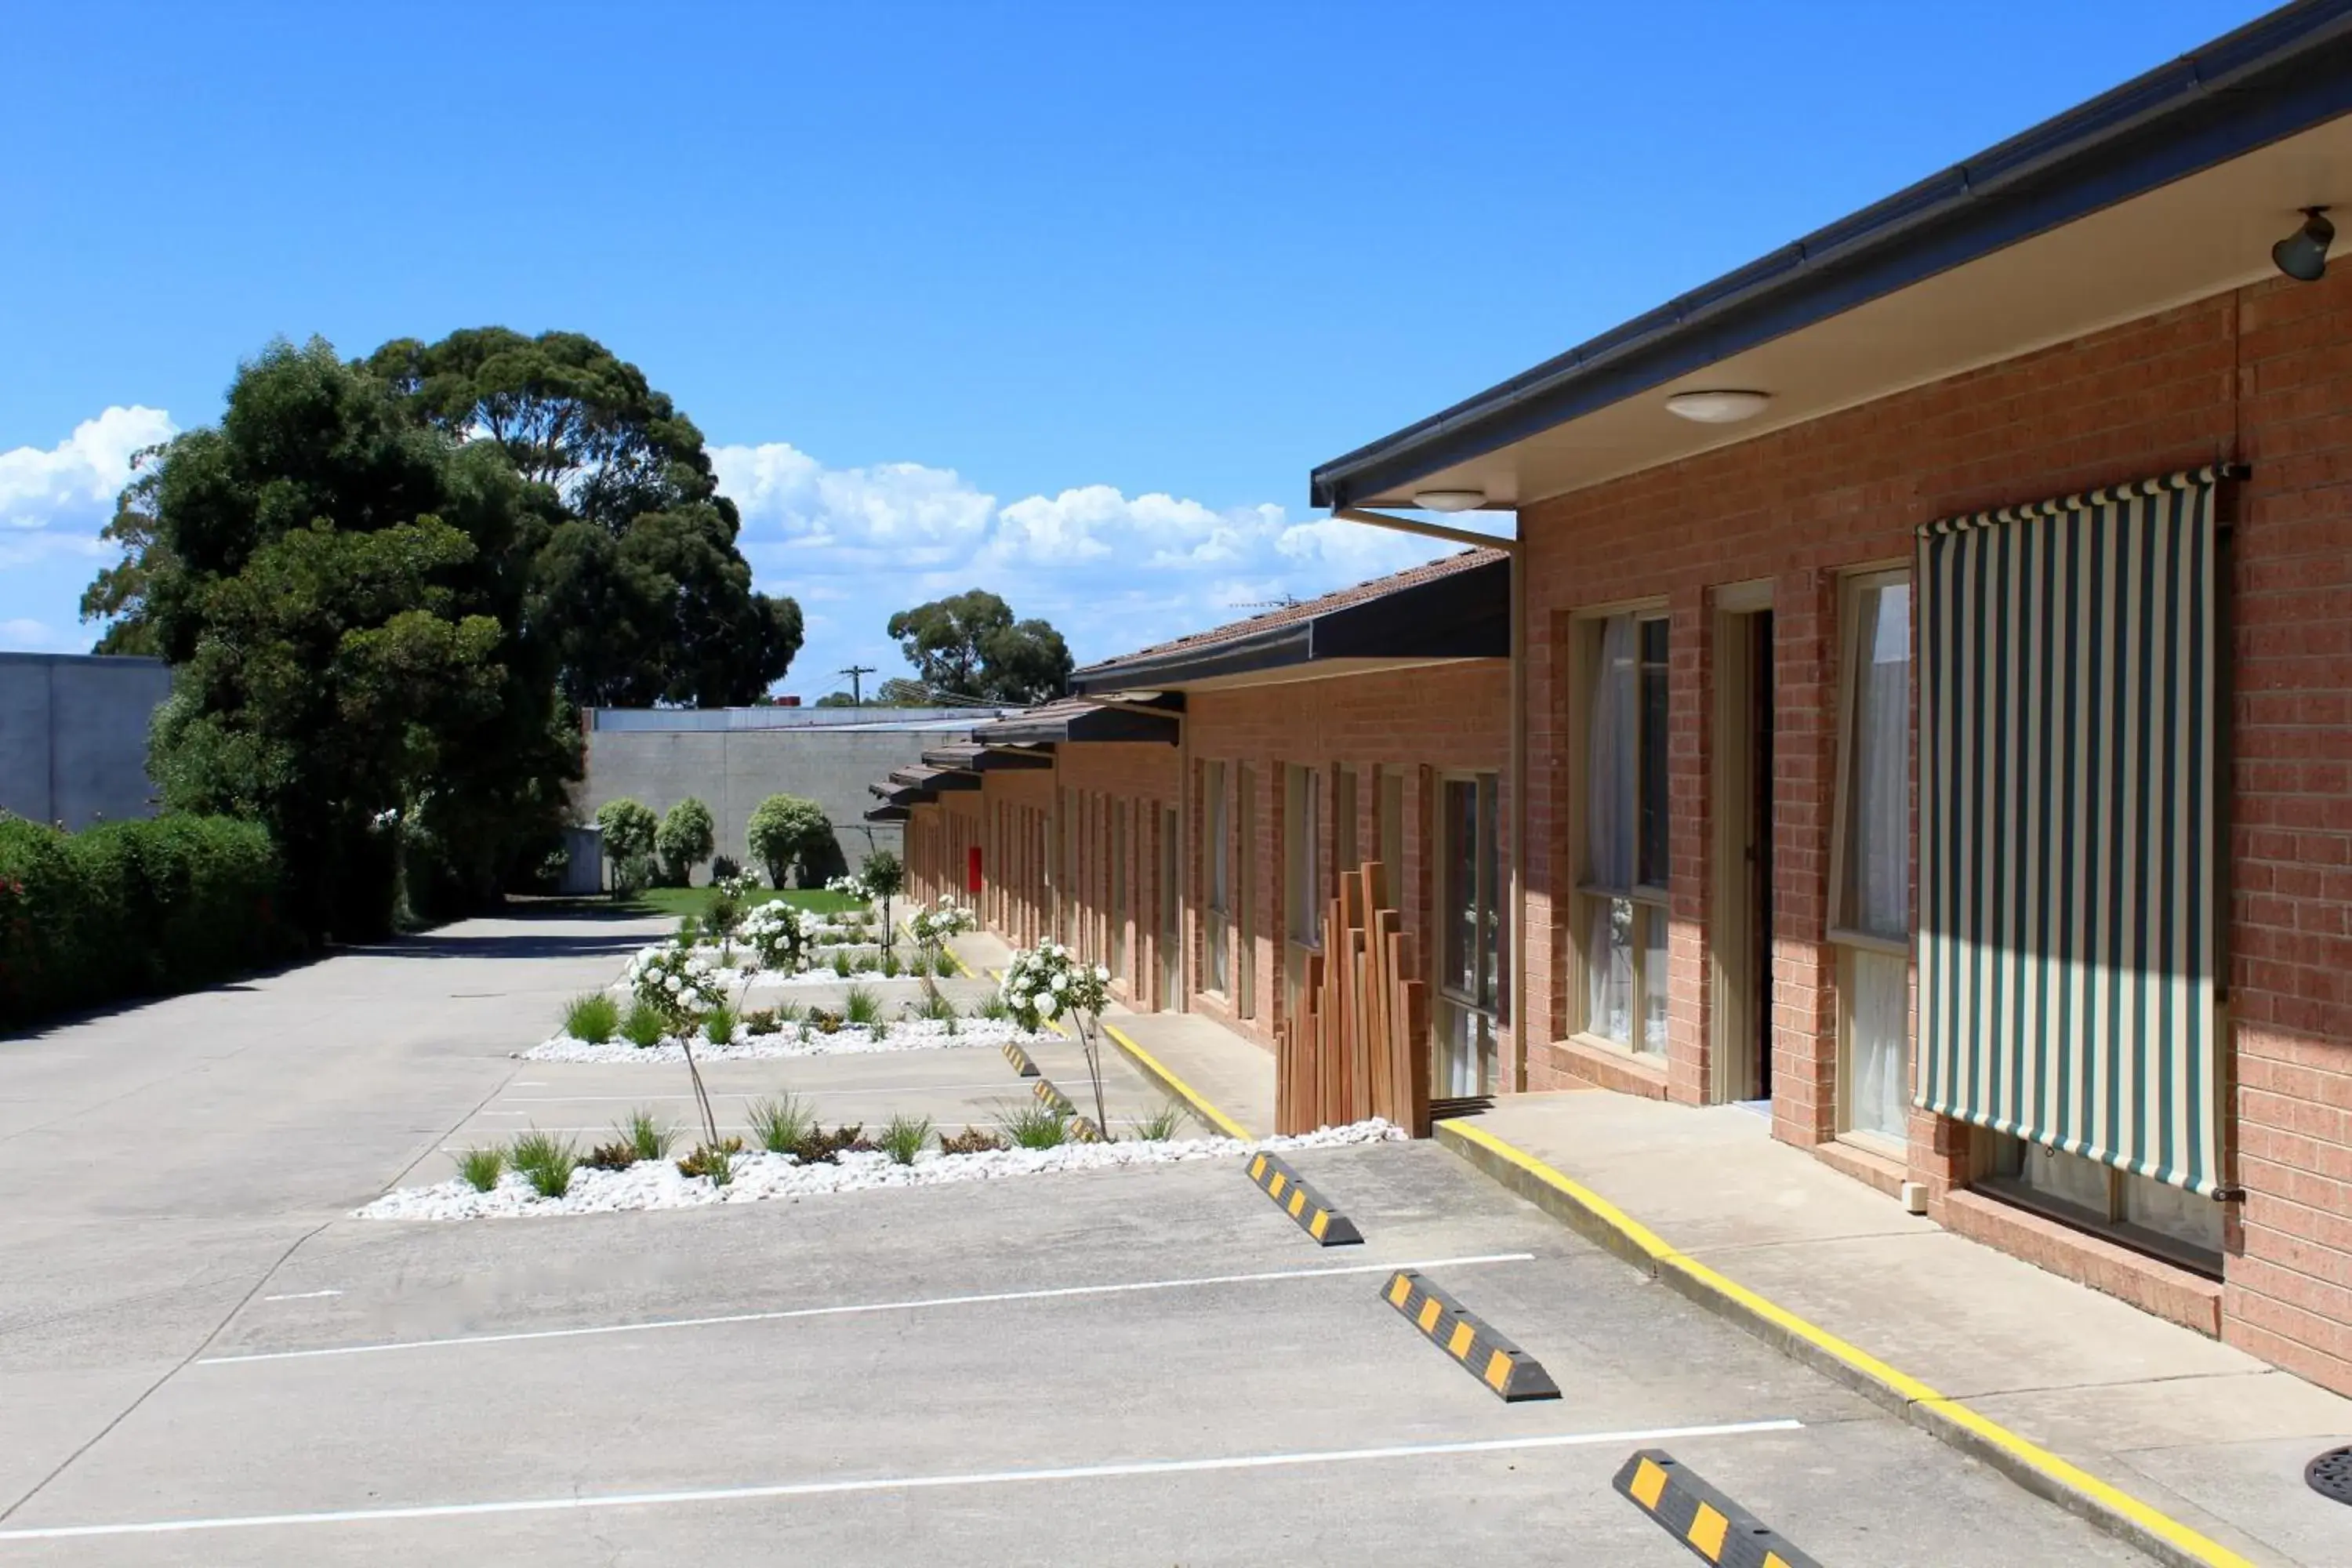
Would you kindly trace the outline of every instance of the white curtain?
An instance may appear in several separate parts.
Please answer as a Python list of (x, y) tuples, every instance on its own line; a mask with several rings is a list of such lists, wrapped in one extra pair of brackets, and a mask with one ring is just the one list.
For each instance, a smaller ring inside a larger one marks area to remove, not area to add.
[(1622, 1045), (1633, 1046), (1632, 1012), (1634, 972), (1635, 906), (1630, 900), (1601, 898), (1587, 900), (1590, 921), (1587, 951), (1589, 956), (1587, 1027), (1592, 1033)]
[(1588, 829), (1588, 877), (1593, 884), (1613, 889), (1630, 889), (1634, 879), (1636, 826), (1638, 658), (1638, 625), (1633, 615), (1609, 617), (1604, 626), (1591, 709), (1586, 794)]
[(1857, 648), (1852, 853), (1854, 857), (1852, 920), (1866, 933), (1898, 940), (1908, 938), (1910, 889), (1909, 786), (1911, 639), (1910, 586), (1895, 583), (1863, 595)]
[(1850, 1111), (1852, 1128), (1900, 1141), (1906, 1137), (1910, 1089), (1906, 1039), (1908, 1005), (1908, 963), (1906, 958), (1851, 950), (1849, 963), (1852, 989), (1849, 1009), (1853, 1078)]

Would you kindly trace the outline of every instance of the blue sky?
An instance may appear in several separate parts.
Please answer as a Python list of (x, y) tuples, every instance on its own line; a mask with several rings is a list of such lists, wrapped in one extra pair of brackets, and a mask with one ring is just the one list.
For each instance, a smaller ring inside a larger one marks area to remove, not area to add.
[(0, 647), (86, 648), (75, 608), (131, 447), (214, 418), (236, 364), (275, 337), (323, 335), (347, 354), (472, 324), (584, 331), (638, 363), (699, 423), (747, 519), (742, 545), (763, 587), (801, 599), (810, 641), (781, 689), (814, 698), (849, 661), (904, 669), (881, 626), (894, 609), (977, 584), (1064, 627), (1082, 662), (1410, 563), (1418, 546), (1322, 520), (1305, 506), (1307, 470), (2259, 15), (2220, 0), (1616, 5), (1104, 5), (13, 6), (0, 80)]

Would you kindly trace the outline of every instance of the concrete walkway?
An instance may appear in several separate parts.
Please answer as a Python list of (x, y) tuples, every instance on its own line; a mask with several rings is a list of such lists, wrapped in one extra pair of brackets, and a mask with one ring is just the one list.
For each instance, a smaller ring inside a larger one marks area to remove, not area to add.
[(304, 967), (0, 1038), (0, 1512), (17, 1503), (184, 1364), (319, 1231), (440, 1151), (451, 1132), (515, 1074), (510, 1053), (552, 1031), (567, 997), (604, 985), (628, 952), (672, 923), (579, 916), (467, 921), (417, 939), (346, 952)]
[(1255, 1043), (1201, 1016), (1171, 1013), (1129, 1014), (1120, 1009), (1108, 1019), (1114, 1036), (1147, 1076), (1156, 1078), (1172, 1097), (1198, 1105), (1203, 1102), (1229, 1122), (1223, 1130), (1251, 1137), (1271, 1136), (1275, 1128), (1275, 1063), (1273, 1056)]
[[(1512, 1096), (1465, 1125), (1554, 1168), (1671, 1248), (2260, 1564), (2352, 1563), (2352, 1509), (2318, 1497), (2302, 1480), (2303, 1465), (2323, 1449), (2352, 1441), (2352, 1404), (2240, 1352), (1906, 1214), (1896, 1202), (1769, 1138), (1766, 1122), (1739, 1108), (1689, 1109), (1598, 1091)], [(1449, 1140), (1478, 1163), (1498, 1171), (1492, 1153)]]

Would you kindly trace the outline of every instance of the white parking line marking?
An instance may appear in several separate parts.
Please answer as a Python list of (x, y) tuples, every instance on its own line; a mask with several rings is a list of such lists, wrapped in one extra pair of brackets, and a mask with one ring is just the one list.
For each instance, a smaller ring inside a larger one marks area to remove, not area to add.
[(264, 1296), (260, 1300), (265, 1302), (276, 1302), (338, 1297), (342, 1294), (342, 1290), (331, 1289), (306, 1292)]
[(920, 1310), (947, 1307), (1158, 1291), (1203, 1286), (1283, 1281), (1388, 1273), (1403, 1268), (1424, 1270), (1533, 1260), (1533, 1253), (1519, 1252), (1402, 1262), (1389, 1262), (930, 1298), (548, 1330), (527, 1331), (405, 1342), (392, 1342), (201, 1358), (194, 1365), (215, 1366), (606, 1335), (621, 1333)]
[(342, 1523), (362, 1523), (819, 1497), (893, 1491), (1221, 1472), (1602, 1446), (1650, 1447), (1671, 1440), (1802, 1430), (1803, 1423), (1791, 1417), (1769, 1420), (1639, 1430), (1562, 1434), (1322, 1451), (1306, 1451), (1044, 1468), (612, 1494), (295, 1513), (0, 1530), (0, 1542), (49, 1540)]
[[(982, 1082), (949, 1084), (926, 1084), (888, 1088), (830, 1089), (820, 1086), (807, 1087), (802, 1091), (811, 1098), (853, 1095), (891, 1094), (903, 1096), (913, 1093), (1008, 1089), (1008, 1079), (1001, 1077)], [(690, 1094), (660, 1091), (635, 1095), (570, 1095), (540, 1097), (507, 1096), (498, 1102), (504, 1104), (540, 1104), (582, 1102), (635, 1102), (691, 1100)], [(726, 1098), (759, 1099), (772, 1091), (754, 1090), (747, 1091), (711, 1091), (712, 1100)]]

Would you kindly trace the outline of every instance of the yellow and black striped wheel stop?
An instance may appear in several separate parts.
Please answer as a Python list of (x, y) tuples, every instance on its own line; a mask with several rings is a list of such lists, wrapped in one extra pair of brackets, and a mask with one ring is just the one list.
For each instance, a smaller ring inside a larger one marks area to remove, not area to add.
[(1815, 1560), (1793, 1548), (1756, 1518), (1682, 1467), (1663, 1450), (1638, 1450), (1617, 1473), (1612, 1485), (1703, 1561), (1727, 1568), (1820, 1568)]
[(1253, 1155), (1244, 1170), (1250, 1180), (1269, 1196), (1320, 1246), (1360, 1244), (1364, 1239), (1353, 1222), (1333, 1210), (1323, 1197), (1301, 1179), (1285, 1162), (1271, 1154), (1261, 1152)]
[(1561, 1391), (1541, 1364), (1413, 1270), (1397, 1270), (1383, 1289), (1383, 1298), (1420, 1331), (1507, 1402), (1560, 1398)]
[(1003, 1047), (1003, 1054), (1022, 1078), (1034, 1078), (1039, 1076), (1039, 1069), (1023, 1047), (1016, 1041), (1007, 1041)]

